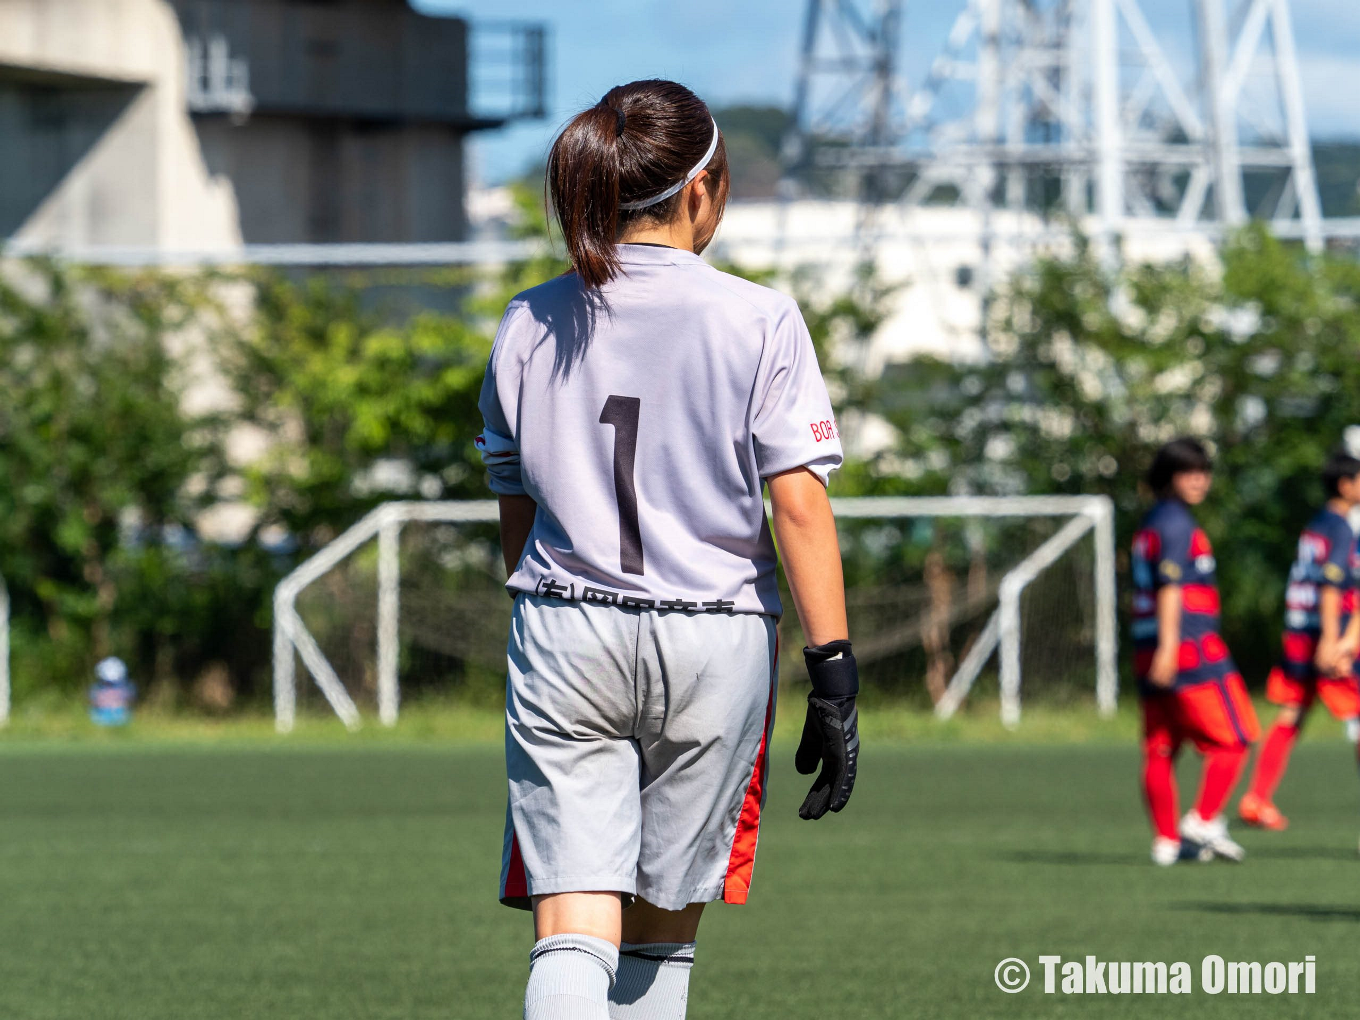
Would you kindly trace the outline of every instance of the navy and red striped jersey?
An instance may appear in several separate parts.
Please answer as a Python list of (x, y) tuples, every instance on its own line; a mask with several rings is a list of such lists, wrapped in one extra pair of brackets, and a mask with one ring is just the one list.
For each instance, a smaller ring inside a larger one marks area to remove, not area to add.
[(1146, 675), (1159, 640), (1156, 606), (1157, 591), (1168, 585), (1180, 585), (1182, 606), (1179, 655), (1180, 671), (1174, 685), (1178, 687), (1219, 680), (1237, 671), (1220, 633), (1220, 599), (1216, 581), (1216, 564), (1210, 540), (1194, 519), (1187, 505), (1176, 498), (1159, 501), (1146, 515), (1133, 541), (1132, 572), (1134, 585), (1132, 635), (1135, 648), (1135, 670), (1141, 681)]
[(1328, 586), (1338, 588), (1342, 594), (1342, 631), (1355, 610), (1357, 578), (1360, 567), (1360, 552), (1356, 547), (1356, 537), (1345, 517), (1324, 506), (1313, 518), (1300, 535), (1296, 560), (1291, 568), (1286, 593), (1285, 630), (1289, 631), (1319, 633), (1321, 627), (1319, 611), (1321, 589)]
[(1330, 586), (1338, 589), (1342, 595), (1340, 629), (1344, 631), (1357, 605), (1357, 580), (1360, 576), (1360, 552), (1357, 548), (1356, 537), (1346, 518), (1324, 506), (1311, 520), (1300, 535), (1296, 560), (1291, 568), (1286, 590), (1282, 664), (1286, 673), (1297, 679), (1305, 679), (1312, 676), (1312, 660), (1321, 631), (1320, 600), (1322, 589)]

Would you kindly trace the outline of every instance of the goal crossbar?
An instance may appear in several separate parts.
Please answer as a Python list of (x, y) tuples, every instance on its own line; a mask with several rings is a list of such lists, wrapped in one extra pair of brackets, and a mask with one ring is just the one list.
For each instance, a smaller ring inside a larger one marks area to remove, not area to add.
[[(991, 655), (999, 650), (1002, 722), (1011, 727), (1020, 719), (1020, 599), (1027, 585), (1092, 530), (1095, 538), (1096, 648), (1096, 702), (1101, 715), (1114, 714), (1118, 692), (1114, 560), (1113, 503), (1105, 496), (850, 497), (831, 500), (838, 520), (934, 517), (1072, 517), (1063, 527), (1005, 575), (998, 590), (998, 607), (958, 667), (935, 711), (944, 720), (955, 714)], [(499, 505), (493, 500), (468, 501), (393, 501), (376, 508), (286, 576), (274, 592), (273, 670), (276, 729), (291, 732), (296, 720), (296, 660), (300, 658), (335, 713), (352, 730), (362, 725), (359, 710), (297, 611), (297, 600), (302, 591), (370, 541), (378, 540), (377, 642), (377, 696), (379, 720), (387, 727), (396, 724), (399, 712), (400, 533), (406, 523), (496, 523)]]
[(998, 589), (998, 606), (954, 673), (936, 707), (937, 718), (950, 719), (961, 706), (994, 651), (1000, 654), (1000, 713), (1003, 724), (1014, 729), (1021, 717), (1021, 598), (1026, 587), (1092, 530), (1095, 538), (1094, 577), (1096, 600), (1096, 700), (1099, 713), (1107, 718), (1117, 711), (1118, 688), (1114, 516), (1113, 502), (1107, 496), (974, 496), (970, 497), (859, 497), (832, 501), (836, 518), (1071, 516), (1071, 520), (1003, 577)]

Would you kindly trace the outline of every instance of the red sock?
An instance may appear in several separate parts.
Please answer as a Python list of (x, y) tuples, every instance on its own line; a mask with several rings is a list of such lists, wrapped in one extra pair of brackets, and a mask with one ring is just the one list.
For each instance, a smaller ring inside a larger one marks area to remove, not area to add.
[(1177, 791), (1174, 772), (1174, 756), (1160, 749), (1146, 749), (1143, 782), (1146, 801), (1156, 835), (1173, 840), (1179, 840)]
[(1251, 785), (1251, 793), (1266, 802), (1271, 802), (1287, 766), (1292, 748), (1299, 732), (1298, 726), (1276, 723), (1271, 729), (1259, 755)]
[(1214, 750), (1206, 756), (1201, 787), (1196, 808), (1197, 813), (1204, 819), (1212, 819), (1221, 813), (1246, 761), (1247, 747)]

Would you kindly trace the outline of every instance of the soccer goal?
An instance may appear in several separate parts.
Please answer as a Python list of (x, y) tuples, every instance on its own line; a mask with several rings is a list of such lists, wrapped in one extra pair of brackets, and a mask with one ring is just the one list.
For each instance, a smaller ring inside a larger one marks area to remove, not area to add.
[[(1093, 700), (1101, 714), (1114, 713), (1117, 697), (1113, 508), (1107, 497), (1016, 497), (864, 497), (833, 500), (841, 541), (856, 652), (865, 681), (918, 697), (924, 689), (940, 718), (951, 717), (972, 693), (995, 694), (1006, 726), (1020, 721), (1022, 678), (1029, 698)], [(298, 686), (296, 667), (300, 659), (324, 703), (351, 729), (362, 725), (361, 704), (372, 706), (383, 725), (396, 724), (404, 689), (441, 691), (460, 684), (490, 693), (502, 685), (509, 610), (497, 537), (497, 505), (489, 501), (391, 502), (374, 510), (283, 579), (274, 595), (274, 695), (277, 729), (289, 732), (312, 685)], [(783, 647), (800, 647), (796, 615), (789, 611), (781, 624)], [(785, 656), (783, 668), (791, 679), (800, 667), (796, 656)]]

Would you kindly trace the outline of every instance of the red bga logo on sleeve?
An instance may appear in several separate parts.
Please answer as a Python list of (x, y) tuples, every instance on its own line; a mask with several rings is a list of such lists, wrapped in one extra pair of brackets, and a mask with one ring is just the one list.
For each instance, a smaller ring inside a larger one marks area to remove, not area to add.
[(817, 443), (827, 440), (839, 439), (839, 435), (835, 420), (833, 419), (811, 423), (810, 427)]

